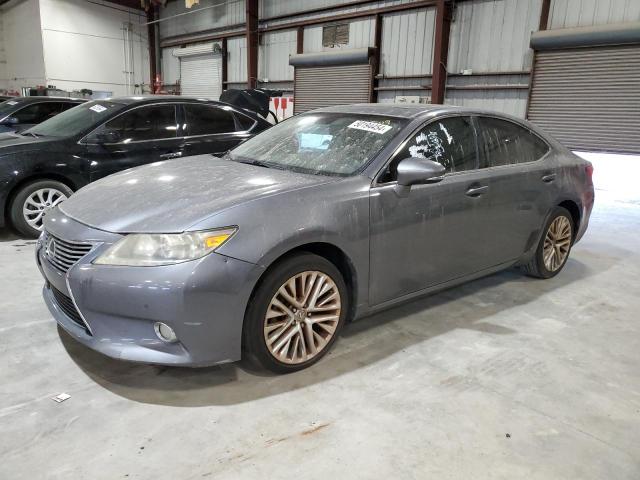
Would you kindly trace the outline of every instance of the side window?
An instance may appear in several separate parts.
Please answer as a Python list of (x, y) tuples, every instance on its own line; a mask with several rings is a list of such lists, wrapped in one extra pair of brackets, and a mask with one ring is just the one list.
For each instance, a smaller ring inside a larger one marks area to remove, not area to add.
[(65, 111), (80, 105), (80, 103), (76, 103), (66, 102), (67, 103), (62, 103), (62, 106), (61, 111)]
[(38, 124), (54, 116), (61, 111), (61, 104), (58, 102), (45, 102), (41, 103), (38, 103), (27, 106), (12, 115), (18, 119), (18, 123), (33, 124)]
[(430, 123), (421, 129), (408, 140), (402, 150), (398, 152), (389, 167), (389, 171), (380, 180), (384, 182), (395, 179), (395, 172), (398, 164), (401, 160), (411, 157), (425, 158), (442, 164), (446, 169), (446, 173), (472, 170), (477, 168), (477, 153), (474, 129), (470, 117), (451, 117)]
[(171, 138), (176, 137), (176, 113), (174, 105), (152, 105), (134, 109), (119, 116), (105, 124), (101, 129), (102, 132), (114, 132), (118, 134), (119, 141), (140, 141)]
[(195, 104), (184, 104), (185, 118), (185, 125), (184, 127), (186, 136), (205, 135), (235, 132), (236, 128), (235, 120), (232, 112), (215, 106)]
[(236, 112), (235, 111), (235, 116), (240, 126), (242, 131), (250, 130), (255, 124), (256, 122), (255, 120), (243, 114)]
[(478, 133), (481, 155), (481, 168), (513, 164), (531, 162), (541, 158), (548, 150), (546, 143), (526, 129), (509, 121), (488, 117), (478, 117), (479, 129)]

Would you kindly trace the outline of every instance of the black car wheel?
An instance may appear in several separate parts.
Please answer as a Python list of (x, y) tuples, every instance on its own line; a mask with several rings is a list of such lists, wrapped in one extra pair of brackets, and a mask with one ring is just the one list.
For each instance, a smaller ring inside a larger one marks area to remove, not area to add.
[(320, 360), (331, 348), (344, 324), (349, 305), (347, 287), (339, 270), (330, 262), (322, 257), (309, 253), (301, 253), (287, 258), (268, 272), (252, 296), (246, 313), (243, 331), (243, 342), (245, 350), (260, 366), (277, 373), (288, 373), (306, 368)]
[(539, 278), (549, 278), (553, 277), (559, 273), (565, 265), (570, 253), (574, 238), (574, 224), (573, 219), (569, 211), (562, 207), (555, 207), (547, 221), (544, 227), (542, 237), (536, 250), (535, 254), (529, 263), (522, 268), (528, 275)]
[(69, 197), (73, 192), (69, 187), (60, 182), (52, 180), (38, 180), (27, 184), (19, 190), (13, 199), (10, 206), (10, 219), (13, 226), (19, 233), (29, 238), (37, 238), (42, 230), (42, 224), (43, 218), (47, 211), (54, 207)]

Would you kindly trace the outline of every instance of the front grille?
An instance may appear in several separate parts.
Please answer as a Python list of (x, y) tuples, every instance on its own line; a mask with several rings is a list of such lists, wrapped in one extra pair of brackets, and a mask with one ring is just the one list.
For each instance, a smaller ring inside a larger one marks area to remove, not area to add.
[(89, 243), (83, 243), (64, 240), (47, 233), (45, 237), (43, 246), (44, 250), (44, 255), (51, 264), (58, 270), (65, 273), (77, 262), (92, 250), (93, 245)]
[(63, 313), (78, 325), (87, 331), (87, 333), (90, 333), (87, 326), (81, 317), (79, 312), (75, 306), (72, 299), (52, 286), (50, 286), (51, 291), (53, 295), (55, 301), (57, 305)]

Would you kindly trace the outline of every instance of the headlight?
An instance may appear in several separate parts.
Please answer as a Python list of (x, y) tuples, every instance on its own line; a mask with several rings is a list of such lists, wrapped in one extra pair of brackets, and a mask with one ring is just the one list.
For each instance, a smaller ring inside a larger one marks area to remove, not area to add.
[(113, 245), (94, 261), (95, 264), (106, 265), (135, 266), (155, 266), (175, 264), (200, 258), (214, 251), (227, 241), (238, 229), (234, 227), (202, 232), (191, 232), (179, 234), (130, 234)]

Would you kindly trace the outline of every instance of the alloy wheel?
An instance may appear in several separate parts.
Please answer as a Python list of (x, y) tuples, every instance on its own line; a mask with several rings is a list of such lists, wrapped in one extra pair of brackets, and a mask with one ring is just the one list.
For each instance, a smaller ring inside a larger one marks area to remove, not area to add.
[(569, 253), (572, 237), (572, 229), (571, 224), (568, 218), (564, 216), (558, 216), (550, 224), (545, 237), (543, 248), (543, 259), (545, 267), (549, 272), (554, 272), (561, 268), (565, 261)]
[(44, 188), (35, 191), (26, 199), (23, 208), (23, 215), (27, 224), (38, 231), (42, 230), (42, 223), (44, 214), (49, 210), (68, 198), (63, 192), (54, 188)]
[(341, 301), (339, 289), (333, 279), (326, 274), (318, 271), (304, 271), (291, 277), (281, 286), (273, 297), (267, 309), (264, 320), (264, 338), (270, 354), (279, 361), (286, 364), (298, 364), (314, 359), (330, 342), (338, 326), (341, 312)]

